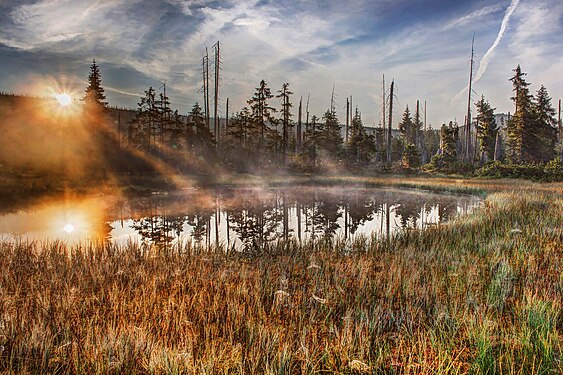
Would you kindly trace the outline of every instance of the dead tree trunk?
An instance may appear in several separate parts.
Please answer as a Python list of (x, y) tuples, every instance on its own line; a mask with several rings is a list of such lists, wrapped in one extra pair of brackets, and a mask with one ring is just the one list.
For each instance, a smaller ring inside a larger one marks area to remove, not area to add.
[(219, 141), (219, 127), (218, 108), (219, 86), (220, 62), (220, 45), (218, 40), (214, 47), (215, 47), (214, 81), (214, 127), (216, 147), (218, 147)]
[(562, 162), (563, 160), (563, 132), (561, 116), (561, 99), (559, 99), (558, 104), (558, 123), (559, 137), (560, 155)]
[(394, 79), (391, 84), (390, 94), (389, 111), (388, 135), (387, 140), (387, 163), (391, 163), (392, 161), (391, 145), (392, 135), (391, 129), (392, 129), (393, 104), (394, 86)]
[(349, 117), (350, 111), (349, 104), (349, 100), (350, 99), (346, 98), (346, 116), (345, 135), (345, 141), (347, 146), (349, 141), (348, 139), (349, 129)]
[(302, 96), (300, 99), (298, 113), (297, 133), (297, 152), (301, 151), (302, 145)]
[(226, 139), (228, 134), (229, 120), (229, 98), (227, 98), (226, 101), (226, 112), (225, 129), (225, 139)]
[(206, 121), (206, 125), (209, 130), (210, 128), (210, 110), (209, 89), (209, 60), (208, 49), (206, 48), (205, 64), (204, 69), (204, 77), (205, 91)]
[(465, 150), (464, 157), (466, 162), (472, 161), (471, 158), (472, 153), (471, 152), (471, 107), (472, 85), (473, 74), (474, 56), (474, 35), (473, 35), (471, 55), (470, 66), (470, 71), (468, 91), (468, 101), (466, 121), (465, 132)]

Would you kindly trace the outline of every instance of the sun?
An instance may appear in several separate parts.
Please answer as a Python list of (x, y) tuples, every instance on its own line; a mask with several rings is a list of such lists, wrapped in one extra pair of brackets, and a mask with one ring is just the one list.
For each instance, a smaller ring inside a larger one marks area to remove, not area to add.
[(66, 232), (70, 234), (71, 233), (75, 230), (74, 226), (71, 224), (66, 224), (63, 229)]
[(56, 99), (60, 106), (65, 107), (71, 104), (72, 102), (72, 98), (69, 94), (65, 93), (55, 94), (55, 99)]

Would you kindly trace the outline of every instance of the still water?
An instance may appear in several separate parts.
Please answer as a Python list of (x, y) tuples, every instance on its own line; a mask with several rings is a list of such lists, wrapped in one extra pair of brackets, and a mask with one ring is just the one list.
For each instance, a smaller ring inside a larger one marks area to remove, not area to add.
[(411, 190), (349, 187), (298, 187), (286, 188), (228, 188), (184, 190), (172, 193), (154, 193), (150, 195), (129, 197), (111, 196), (70, 197), (43, 202), (30, 207), (0, 213), (0, 239), (47, 240), (59, 239), (71, 244), (90, 240), (109, 239), (123, 244), (129, 241), (160, 245), (172, 244), (181, 241), (204, 247), (212, 246), (216, 243), (241, 250), (256, 248), (274, 241), (291, 238), (302, 241), (334, 237), (353, 238), (358, 235), (371, 236), (384, 236), (406, 228), (423, 228), (430, 225), (436, 225), (472, 210), (480, 204), (480, 198), (469, 196), (431, 193)]

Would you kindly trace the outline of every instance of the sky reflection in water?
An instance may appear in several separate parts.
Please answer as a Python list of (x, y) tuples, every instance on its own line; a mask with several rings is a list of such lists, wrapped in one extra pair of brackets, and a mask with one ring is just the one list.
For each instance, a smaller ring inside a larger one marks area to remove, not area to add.
[(277, 240), (293, 238), (304, 241), (310, 239), (380, 235), (387, 235), (403, 228), (420, 228), (441, 223), (458, 215), (471, 212), (481, 201), (475, 197), (395, 189), (370, 189), (351, 187), (299, 187), (287, 188), (254, 188), (186, 190), (169, 194), (159, 193), (148, 196), (124, 197), (99, 196), (48, 201), (16, 212), (4, 213), (0, 216), (0, 231), (4, 239), (20, 238), (34, 240), (59, 239), (72, 244), (87, 240), (110, 239), (122, 243), (129, 241), (151, 243), (163, 245), (182, 241), (205, 247), (218, 243), (239, 249), (252, 249)]

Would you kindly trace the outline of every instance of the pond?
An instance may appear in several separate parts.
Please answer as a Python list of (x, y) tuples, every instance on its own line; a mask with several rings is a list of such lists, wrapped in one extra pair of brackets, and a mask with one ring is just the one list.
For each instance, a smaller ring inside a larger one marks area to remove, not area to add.
[(70, 244), (91, 240), (108, 239), (122, 243), (130, 241), (161, 245), (190, 242), (195, 246), (210, 247), (218, 244), (241, 250), (257, 247), (283, 239), (306, 240), (339, 237), (348, 239), (357, 236), (385, 236), (407, 228), (421, 228), (442, 223), (458, 215), (470, 212), (480, 204), (480, 199), (472, 196), (432, 193), (413, 190), (382, 188), (340, 187), (317, 187), (298, 186), (279, 188), (251, 187), (182, 190), (172, 193), (156, 193), (146, 196), (101, 196), (77, 197), (51, 200), (0, 215), (0, 235), (3, 240), (62, 240)]

